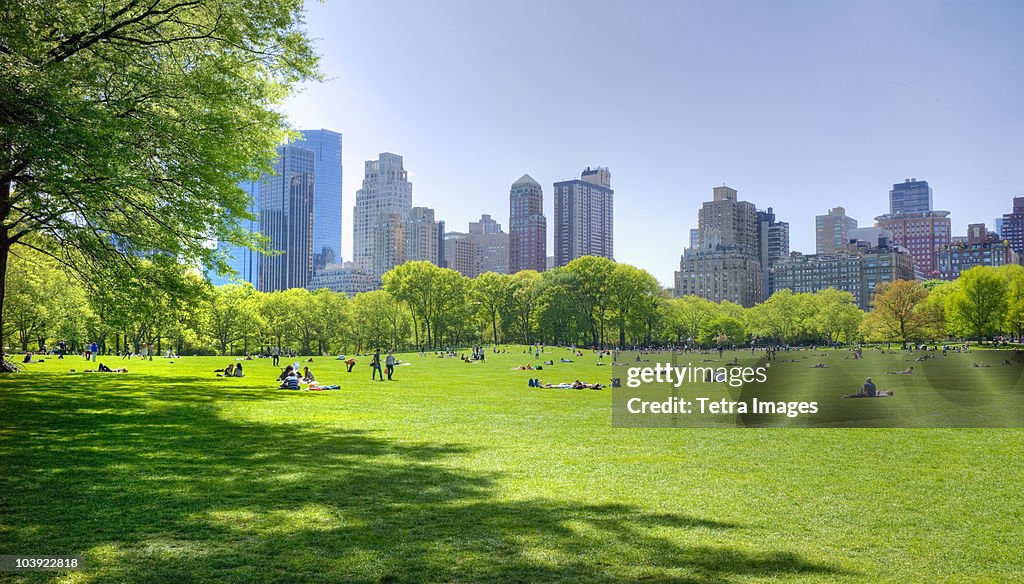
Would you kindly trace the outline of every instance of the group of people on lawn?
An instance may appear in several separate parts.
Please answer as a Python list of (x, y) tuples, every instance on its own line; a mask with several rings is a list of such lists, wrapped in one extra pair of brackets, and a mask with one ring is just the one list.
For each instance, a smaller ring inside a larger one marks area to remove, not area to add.
[[(279, 389), (299, 390), (301, 384), (307, 384), (312, 385), (316, 383), (315, 377), (307, 365), (300, 374), (298, 361), (297, 362), (286, 367), (278, 378), (280, 384)], [(371, 358), (371, 380), (377, 380), (384, 381), (385, 373), (388, 381), (393, 380), (394, 371), (399, 362), (390, 349), (382, 361), (381, 351), (378, 347)], [(343, 354), (337, 358), (346, 364), (348, 373), (352, 371), (356, 363), (355, 358), (346, 358)], [(337, 386), (328, 386), (332, 388)]]

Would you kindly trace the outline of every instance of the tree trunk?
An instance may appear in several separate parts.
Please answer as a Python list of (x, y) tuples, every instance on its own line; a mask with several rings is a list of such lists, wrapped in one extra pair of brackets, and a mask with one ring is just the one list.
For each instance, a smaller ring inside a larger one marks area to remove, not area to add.
[[(5, 339), (3, 325), (3, 310), (5, 294), (6, 274), (11, 243), (8, 240), (8, 230), (4, 227), (0, 227), (0, 373), (5, 372), (16, 372), (18, 369), (15, 364), (2, 358), (3, 353), (2, 348)], [(5, 191), (9, 192), (9, 182), (3, 185)]]
[(494, 341), (494, 345), (498, 345), (497, 324), (496, 326), (497, 320), (497, 315), (496, 311), (492, 310), (492, 325)]

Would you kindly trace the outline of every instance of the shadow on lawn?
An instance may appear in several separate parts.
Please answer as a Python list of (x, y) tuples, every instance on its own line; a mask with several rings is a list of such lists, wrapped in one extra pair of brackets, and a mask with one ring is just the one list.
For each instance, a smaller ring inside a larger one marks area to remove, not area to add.
[[(238, 423), (220, 418), (208, 391), (187, 384), (162, 388), (158, 402), (132, 392), (118, 379), (106, 379), (93, 390), (35, 391), (0, 385), (4, 432), (0, 436), (0, 553), (85, 554), (91, 577), (114, 581), (350, 581), (373, 582), (444, 581), (625, 581), (724, 582), (736, 577), (796, 577), (840, 575), (845, 572), (784, 552), (752, 553), (714, 545), (683, 546), (673, 540), (680, 535), (694, 537), (741, 527), (689, 516), (649, 513), (628, 505), (591, 505), (544, 499), (516, 500), (500, 498), (494, 477), (458, 466), (468, 448), (459, 444), (398, 443), (357, 430), (330, 431), (301, 425)], [(274, 392), (233, 398), (281, 400)]]

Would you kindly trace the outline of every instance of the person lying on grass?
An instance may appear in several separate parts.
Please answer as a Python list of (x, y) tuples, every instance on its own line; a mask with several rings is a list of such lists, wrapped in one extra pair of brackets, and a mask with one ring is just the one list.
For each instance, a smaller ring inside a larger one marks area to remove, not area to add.
[(977, 368), (985, 368), (990, 367), (990, 365), (986, 363), (982, 363), (974, 362), (973, 364), (972, 362), (972, 367)]
[(116, 373), (128, 373), (128, 370), (125, 368), (120, 368), (112, 369), (102, 363), (101, 362), (96, 370), (88, 369), (84, 370), (84, 372), (93, 372)]
[(822, 362), (819, 362), (812, 366), (810, 367), (812, 368), (827, 368), (827, 365)]
[(534, 368), (531, 364), (528, 364), (524, 365), (520, 365), (514, 368), (512, 368), (512, 370), (521, 371), (530, 371), (534, 370)]
[(595, 383), (595, 384), (584, 383), (577, 379), (573, 383), (548, 384), (538, 383), (537, 387), (548, 388), (575, 389), (590, 389), (599, 390), (604, 388), (604, 385)]
[(894, 393), (892, 390), (878, 390), (870, 377), (868, 377), (861, 389), (858, 393), (845, 395), (842, 397), (844, 398), (892, 397)]
[(913, 374), (913, 367), (910, 367), (906, 369), (905, 370), (896, 372), (892, 371), (887, 372), (887, 374), (898, 375), (904, 375)]

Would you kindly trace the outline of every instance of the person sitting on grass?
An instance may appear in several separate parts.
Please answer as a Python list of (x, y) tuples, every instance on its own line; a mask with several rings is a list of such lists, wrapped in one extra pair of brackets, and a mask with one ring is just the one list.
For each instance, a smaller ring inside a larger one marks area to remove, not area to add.
[(239, 378), (244, 377), (243, 369), (242, 364), (239, 363), (235, 368), (233, 375), (234, 377), (238, 377)]
[(870, 377), (868, 377), (859, 392), (854, 394), (844, 395), (843, 398), (863, 398), (886, 397), (891, 397), (895, 393), (891, 390), (878, 390)]
[(27, 352), (24, 357), (23, 362), (24, 363), (33, 363), (32, 359), (33, 353), (31, 352)]
[(315, 383), (315, 378), (313, 374), (308, 367), (304, 367), (303, 375), (302, 380), (305, 383)]
[(887, 372), (888, 374), (899, 375), (904, 375), (913, 374), (913, 367), (908, 367), (908, 368), (902, 371), (898, 371), (898, 372), (891, 371)]
[(299, 390), (299, 378), (297, 372), (289, 369), (288, 374), (283, 380), (279, 388), (289, 390)]
[(280, 375), (278, 381), (284, 381), (288, 376), (294, 372), (294, 369), (292, 365), (288, 365), (283, 371)]
[(218, 373), (218, 377), (230, 377), (234, 376), (235, 365), (232, 363), (225, 367), (222, 371), (221, 369), (222, 373)]

